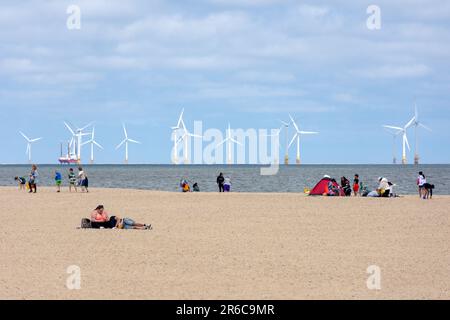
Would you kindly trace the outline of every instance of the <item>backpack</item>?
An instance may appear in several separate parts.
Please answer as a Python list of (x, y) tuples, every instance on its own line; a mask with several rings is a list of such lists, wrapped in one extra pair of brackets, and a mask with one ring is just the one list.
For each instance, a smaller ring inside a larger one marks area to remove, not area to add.
[(90, 220), (86, 218), (82, 218), (81, 223), (81, 228), (84, 229), (88, 228), (92, 228), (91, 223), (91, 221)]

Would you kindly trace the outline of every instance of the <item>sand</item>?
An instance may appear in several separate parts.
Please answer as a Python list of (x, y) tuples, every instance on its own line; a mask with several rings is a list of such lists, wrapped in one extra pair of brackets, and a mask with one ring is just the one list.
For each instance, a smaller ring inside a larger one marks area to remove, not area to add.
[[(54, 189), (41, 188), (38, 194), (28, 194), (12, 188), (0, 188), (0, 209), (2, 225), (0, 232), (0, 299), (393, 299), (450, 299), (450, 196), (436, 196), (432, 201), (424, 201), (415, 196), (387, 199), (307, 197), (301, 194), (238, 194), (194, 193), (188, 194), (116, 189), (92, 189), (90, 194), (56, 193)], [(82, 217), (87, 216), (97, 204), (104, 204), (109, 212), (153, 224), (153, 231), (106, 230), (77, 230)], [(72, 265), (80, 266), (81, 274), (81, 289), (69, 290), (66, 285), (67, 268)], [(379, 266), (381, 273), (381, 290), (369, 290), (366, 283), (369, 276), (366, 269), (371, 265)]]

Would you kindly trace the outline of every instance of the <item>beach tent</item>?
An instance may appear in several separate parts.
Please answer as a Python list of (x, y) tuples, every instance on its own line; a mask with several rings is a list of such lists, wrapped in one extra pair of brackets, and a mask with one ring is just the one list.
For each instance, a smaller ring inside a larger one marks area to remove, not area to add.
[[(316, 185), (309, 193), (309, 195), (323, 195), (328, 193), (328, 185), (329, 183), (332, 179), (331, 178), (326, 176), (327, 177), (322, 178)], [(344, 196), (344, 193), (342, 189), (341, 189), (336, 181), (334, 181), (333, 184), (336, 188), (339, 188), (340, 196)]]

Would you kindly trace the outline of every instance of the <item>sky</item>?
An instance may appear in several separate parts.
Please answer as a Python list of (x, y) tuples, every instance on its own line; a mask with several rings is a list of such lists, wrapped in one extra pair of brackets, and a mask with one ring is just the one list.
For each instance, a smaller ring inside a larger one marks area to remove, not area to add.
[[(392, 159), (392, 137), (381, 128), (385, 124), (402, 126), (413, 117), (415, 101), (419, 109), (420, 120), (434, 131), (419, 130), (419, 149), (422, 163), (450, 163), (450, 2), (434, 0), (309, 1), (279, 0), (188, 0), (181, 1), (134, 0), (9, 1), (1, 0), (0, 5), (0, 106), (2, 121), (0, 128), (0, 163), (27, 163), (26, 144), (19, 129), (32, 138), (45, 138), (33, 145), (33, 161), (37, 163), (55, 163), (60, 154), (60, 143), (71, 138), (63, 120), (79, 126), (95, 121), (96, 139), (106, 150), (96, 150), (96, 163), (122, 163), (125, 150), (114, 150), (123, 138), (122, 123), (126, 123), (130, 137), (140, 141), (143, 145), (130, 145), (130, 163), (171, 163), (171, 126), (175, 125), (181, 109), (185, 109), (185, 124), (192, 131), (195, 121), (202, 121), (203, 129), (214, 128), (224, 132), (229, 122), (233, 128), (276, 129), (291, 113), (303, 130), (321, 132), (317, 135), (304, 137), (301, 143), (302, 162), (312, 164), (335, 163), (390, 163)], [(370, 29), (367, 25), (369, 4), (380, 7), (380, 29)], [(77, 5), (80, 10), (80, 29), (68, 29), (69, 5)], [(413, 150), (415, 132), (409, 129), (408, 136)], [(401, 158), (401, 144), (396, 144), (397, 159)], [(290, 149), (291, 160), (295, 159), (295, 144)], [(88, 147), (83, 148), (83, 158), (89, 155)], [(412, 150), (408, 155), (409, 162), (414, 158)]]

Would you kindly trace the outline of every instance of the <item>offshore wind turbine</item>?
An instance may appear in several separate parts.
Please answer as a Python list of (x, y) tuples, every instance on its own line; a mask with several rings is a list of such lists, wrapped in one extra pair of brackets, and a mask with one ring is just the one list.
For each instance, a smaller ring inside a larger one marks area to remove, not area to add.
[(415, 102), (415, 112), (413, 125), (414, 125), (415, 142), (414, 151), (414, 164), (419, 164), (419, 160), (420, 158), (418, 152), (418, 136), (417, 131), (418, 127), (421, 127), (431, 132), (432, 131), (431, 129), (420, 122), (419, 121), (419, 117), (417, 105)]
[(176, 126), (171, 127), (173, 136), (174, 142), (173, 154), (172, 161), (174, 164), (178, 164), (179, 163), (178, 154), (178, 136), (177, 138), (178, 131), (183, 127), (181, 127), (183, 119), (184, 109), (183, 107)]
[(300, 157), (300, 137), (303, 135), (307, 135), (318, 134), (318, 132), (306, 131), (301, 131), (298, 126), (294, 120), (291, 115), (289, 115), (291, 122), (294, 127), (295, 130), (295, 134), (292, 139), (288, 147), (289, 147), (293, 144), (296, 139), (297, 142), (296, 159), (296, 163), (298, 166), (301, 162)]
[(232, 143), (242, 146), (242, 144), (238, 141), (233, 138), (231, 134), (231, 126), (229, 122), (228, 124), (228, 128), (226, 134), (226, 138), (216, 146), (216, 149), (220, 147), (222, 145), (226, 143), (227, 163), (228, 164), (232, 164)]
[(88, 141), (83, 143), (82, 145), (90, 144), (91, 149), (90, 160), (90, 164), (93, 164), (94, 162), (94, 145), (98, 147), (103, 150), (104, 149), (99, 143), (95, 141), (95, 127), (93, 127), (92, 130), (91, 136), (91, 140)]
[(285, 129), (285, 149), (284, 164), (287, 165), (289, 164), (289, 143), (288, 145), (289, 139), (289, 123), (281, 120), (279, 120)]
[(24, 137), (27, 142), (26, 155), (28, 155), (28, 162), (31, 163), (32, 157), (32, 153), (31, 148), (32, 150), (32, 145), (33, 143), (38, 141), (42, 139), (43, 138), (38, 138), (32, 139), (28, 138), (23, 132), (19, 131), (20, 134)]
[(400, 131), (401, 134), (402, 132), (402, 163), (403, 165), (407, 164), (406, 149), (410, 150), (410, 147), (407, 136), (407, 129), (414, 123), (415, 119), (415, 117), (414, 117), (403, 127), (404, 128), (395, 126), (387, 125), (383, 125), (384, 128)]
[(396, 139), (399, 134), (402, 133), (402, 130), (390, 130), (386, 128), (385, 127), (385, 131), (392, 135), (393, 137), (392, 154), (393, 158), (392, 163), (395, 164), (397, 163), (396, 152)]
[(184, 121), (181, 116), (180, 118), (180, 122), (183, 133), (181, 137), (179, 138), (177, 142), (184, 141), (183, 154), (184, 152), (184, 164), (188, 164), (190, 163), (189, 150), (188, 140), (190, 137), (197, 138), (203, 138), (203, 136), (198, 135), (190, 133), (188, 130), (185, 125)]
[(128, 135), (125, 125), (126, 124), (122, 124), (125, 138), (116, 148), (117, 151), (121, 146), (125, 144), (125, 164), (128, 164), (128, 143), (131, 142), (129, 143), (141, 144), (141, 142), (134, 140), (129, 138)]

